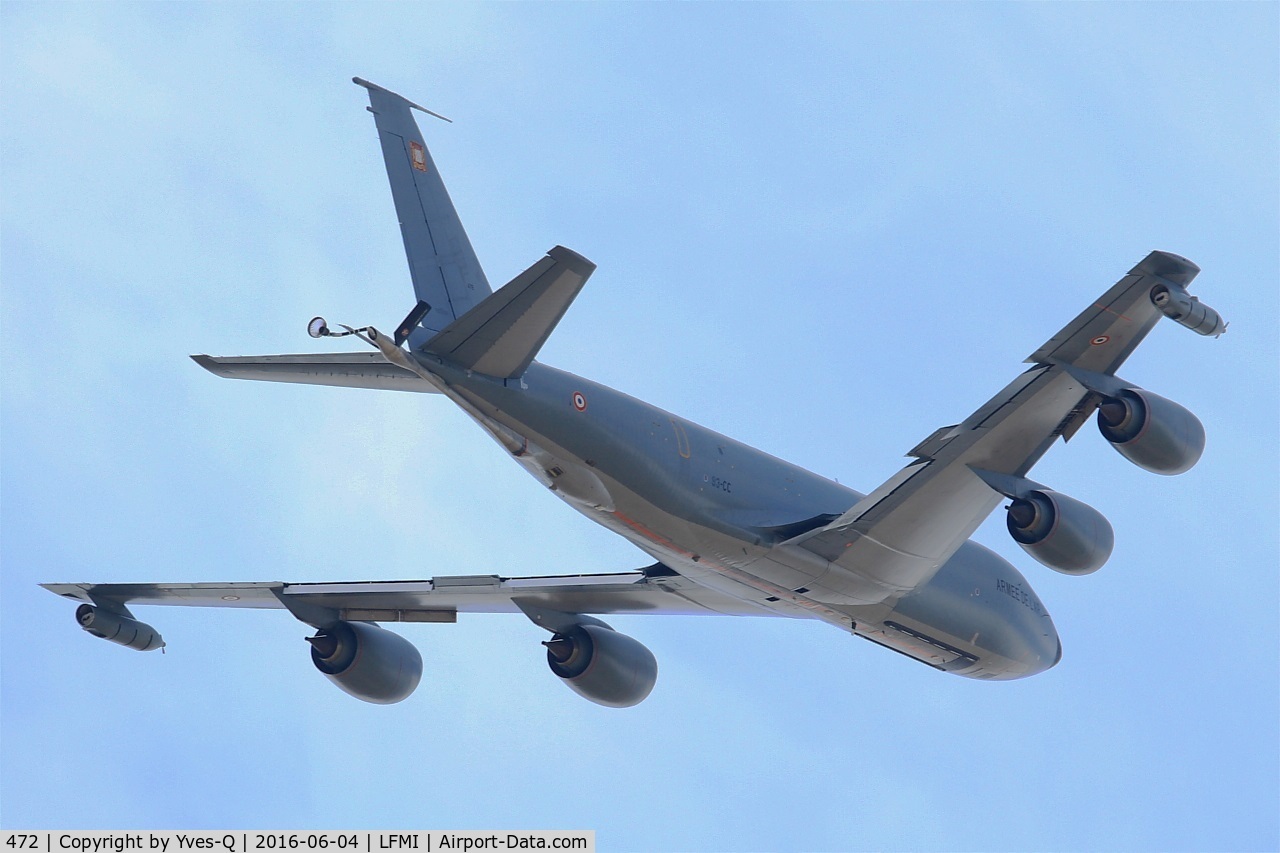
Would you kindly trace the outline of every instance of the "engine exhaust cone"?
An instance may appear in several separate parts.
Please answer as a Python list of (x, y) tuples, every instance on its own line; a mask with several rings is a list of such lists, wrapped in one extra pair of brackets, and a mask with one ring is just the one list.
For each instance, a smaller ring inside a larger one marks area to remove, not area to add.
[(574, 644), (572, 640), (564, 637), (559, 637), (546, 641), (542, 642), (550, 654), (557, 662), (562, 663), (567, 662), (572, 655), (574, 648)]
[(1114, 428), (1120, 426), (1124, 421), (1129, 411), (1122, 401), (1112, 398), (1102, 404), (1099, 408), (1102, 418), (1107, 425)]
[(1032, 502), (1022, 499), (1016, 499), (1008, 509), (1009, 517), (1018, 528), (1027, 528), (1035, 521), (1038, 514), (1035, 506)]
[(331, 634), (321, 632), (314, 636), (305, 638), (308, 643), (312, 645), (315, 650), (322, 658), (327, 659), (332, 657), (337, 650), (338, 644), (337, 638)]

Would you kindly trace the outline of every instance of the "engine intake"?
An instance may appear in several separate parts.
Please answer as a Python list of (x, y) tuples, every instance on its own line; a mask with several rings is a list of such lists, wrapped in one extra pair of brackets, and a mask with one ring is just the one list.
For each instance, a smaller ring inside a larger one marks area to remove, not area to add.
[(1065, 574), (1080, 575), (1092, 573), (1105, 564), (1113, 549), (1114, 535), (1110, 524), (1102, 514), (1088, 505), (1062, 494), (1046, 489), (1029, 490), (1013, 500), (1008, 509), (1007, 526), (1011, 535), (1025, 551), (1042, 564)]
[(648, 696), (656, 683), (657, 662), (650, 650), (635, 639), (602, 625), (579, 624), (557, 633), (546, 643), (548, 667), (571, 689), (588, 700), (607, 707), (628, 707), (636, 705)]
[(343, 691), (361, 700), (376, 704), (391, 704), (399, 702), (411, 695), (420, 682), (423, 667), (421, 655), (413, 644), (397, 634), (370, 623), (341, 621), (317, 631), (316, 635), (305, 639), (312, 645), (311, 656), (316, 668)]
[(76, 621), (88, 634), (140, 651), (146, 651), (164, 648), (165, 644), (160, 634), (152, 627), (123, 614), (113, 612), (88, 604), (81, 604), (75, 612)]
[(1183, 473), (1195, 465), (1204, 451), (1205, 432), (1202, 424), (1194, 414), (1178, 404), (1143, 389), (1130, 388), (1104, 400), (1098, 409), (1097, 424), (1103, 436), (1120, 453), (1136, 465), (1154, 473), (1172, 475)]

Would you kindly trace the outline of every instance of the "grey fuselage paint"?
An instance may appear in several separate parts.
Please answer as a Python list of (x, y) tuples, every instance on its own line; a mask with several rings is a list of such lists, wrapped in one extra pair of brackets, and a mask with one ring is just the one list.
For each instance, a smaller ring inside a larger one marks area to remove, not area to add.
[(842, 513), (865, 496), (840, 484), (600, 384), (534, 361), (521, 378), (503, 380), (465, 371), (436, 356), (413, 353), (418, 362), (445, 384), (445, 392), (492, 434), (503, 432), (509, 452), (513, 433), (523, 442), (512, 454), (539, 479), (585, 516), (626, 538), (654, 558), (696, 582), (755, 604), (764, 614), (821, 619), (942, 670), (974, 678), (1005, 680), (1029, 676), (1052, 667), (1061, 658), (1061, 645), (1051, 617), (1022, 575), (1009, 562), (969, 540), (925, 584), (872, 606), (815, 601), (805, 595), (808, 582), (833, 569), (820, 558), (779, 541), (777, 532)]

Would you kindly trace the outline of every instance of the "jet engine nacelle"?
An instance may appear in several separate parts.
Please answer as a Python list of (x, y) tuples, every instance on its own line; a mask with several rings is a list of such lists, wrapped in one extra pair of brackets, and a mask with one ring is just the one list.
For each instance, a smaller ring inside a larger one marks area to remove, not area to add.
[(307, 638), (312, 647), (311, 657), (316, 668), (343, 691), (363, 701), (378, 704), (391, 704), (399, 702), (410, 696), (421, 680), (423, 668), (421, 655), (414, 645), (399, 635), (370, 623), (340, 621), (331, 626), (319, 629), (315, 636)]
[(1097, 423), (1102, 434), (1116, 450), (1136, 465), (1154, 473), (1166, 475), (1180, 474), (1194, 466), (1202, 454), (1205, 444), (1205, 431), (1199, 419), (1187, 409), (1176, 403), (1140, 388), (1129, 388), (1105, 399), (1098, 408)]
[(1157, 284), (1150, 292), (1151, 301), (1164, 315), (1184, 326), (1202, 335), (1220, 336), (1226, 329), (1226, 324), (1218, 312), (1187, 293), (1185, 289), (1173, 282)]
[(80, 604), (75, 613), (76, 621), (84, 630), (94, 636), (140, 651), (145, 651), (163, 648), (165, 644), (160, 634), (153, 627), (122, 614), (113, 612), (88, 604)]
[(556, 633), (551, 640), (544, 643), (547, 648), (547, 660), (551, 670), (575, 692), (592, 702), (609, 707), (628, 707), (636, 705), (647, 697), (656, 683), (657, 661), (649, 649), (633, 638), (598, 624), (578, 624), (567, 630)]
[(1059, 493), (1045, 489), (1028, 490), (1014, 500), (1008, 508), (1007, 523), (1009, 532), (1025, 551), (1042, 564), (1062, 573), (1074, 575), (1089, 574), (1101, 567), (1110, 556), (1114, 543), (1113, 529), (1105, 517), (1089, 505)]

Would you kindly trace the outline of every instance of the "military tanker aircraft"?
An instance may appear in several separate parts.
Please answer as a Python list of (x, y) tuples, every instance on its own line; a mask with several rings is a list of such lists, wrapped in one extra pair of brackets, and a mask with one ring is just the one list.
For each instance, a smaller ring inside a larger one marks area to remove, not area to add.
[(939, 428), (911, 449), (906, 467), (865, 495), (605, 386), (535, 361), (538, 352), (596, 267), (587, 258), (558, 245), (497, 291), (492, 291), (411, 111), (435, 114), (371, 82), (353, 79), (368, 92), (406, 252), (417, 302), (392, 334), (311, 320), (312, 337), (350, 337), (372, 348), (353, 352), (242, 357), (192, 356), (199, 365), (222, 377), (440, 394), (461, 408), (528, 472), (577, 511), (635, 544), (655, 562), (635, 571), (534, 577), (466, 575), (404, 581), (44, 584), (50, 591), (78, 602), (75, 619), (90, 634), (143, 652), (164, 646), (160, 633), (132, 615), (133, 604), (281, 609), (316, 630), (308, 639), (314, 665), (347, 694), (383, 705), (408, 698), (422, 677), (422, 658), (412, 643), (380, 625), (397, 622), (455, 622), (460, 613), (520, 612), (551, 635), (544, 643), (549, 669), (578, 694), (603, 706), (624, 707), (640, 703), (654, 688), (658, 664), (648, 648), (600, 619), (613, 614), (720, 614), (818, 619), (949, 674), (1003, 681), (1043, 672), (1061, 660), (1061, 643), (1049, 613), (1017, 568), (967, 537), (1006, 499), (1008, 532), (1034, 559), (1060, 572), (1079, 576), (1099, 569), (1112, 552), (1113, 529), (1098, 510), (1028, 478), (1028, 472), (1058, 438), (1069, 439), (1094, 414), (1103, 437), (1133, 464), (1159, 474), (1181, 474), (1199, 461), (1206, 440), (1201, 422), (1183, 407), (1118, 377), (1115, 372), (1163, 316), (1205, 336), (1226, 330), (1220, 315), (1187, 292), (1200, 268), (1171, 252), (1153, 251), (1027, 359), (1030, 366), (962, 422)]

